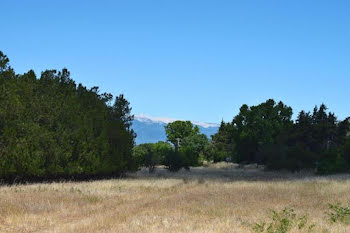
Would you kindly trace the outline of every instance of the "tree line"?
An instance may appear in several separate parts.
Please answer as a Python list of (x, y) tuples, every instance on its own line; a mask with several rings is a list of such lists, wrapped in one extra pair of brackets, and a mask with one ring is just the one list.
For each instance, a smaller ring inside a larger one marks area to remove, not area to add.
[(121, 94), (115, 98), (109, 93), (99, 93), (99, 87), (87, 88), (81, 84), (77, 85), (70, 77), (70, 72), (66, 68), (60, 71), (52, 70), (45, 70), (38, 78), (32, 70), (22, 74), (16, 74), (9, 64), (9, 59), (0, 50), (0, 179), (29, 178), (48, 177), (78, 177), (100, 175), (117, 175), (129, 170), (135, 170), (137, 165), (132, 155), (132, 150), (134, 143), (135, 134), (131, 128), (133, 118), (128, 101)]
[(99, 93), (99, 87), (87, 88), (81, 84), (76, 84), (67, 69), (59, 70), (45, 70), (39, 77), (31, 70), (23, 74), (17, 74), (9, 64), (9, 59), (0, 50), (0, 179), (28, 178), (85, 177), (111, 175), (120, 175), (127, 171), (135, 171), (141, 166), (147, 166), (152, 173), (157, 165), (164, 165), (171, 171), (202, 165), (206, 161), (230, 161), (238, 163), (253, 163), (265, 165), (267, 169), (285, 169), (293, 171), (304, 169), (313, 169), (322, 174), (350, 171), (350, 118), (341, 121), (322, 104), (314, 108), (312, 112), (300, 111), (296, 120), (292, 120), (293, 109), (282, 102), (277, 103), (272, 99), (255, 106), (242, 105), (239, 112), (231, 122), (221, 122), (218, 132), (209, 139), (195, 126), (189, 121), (176, 121), (168, 124), (165, 128), (167, 142), (148, 143), (135, 146), (134, 140), (136, 136), (131, 127), (133, 119), (130, 104), (122, 95), (115, 97), (108, 93)]
[(315, 169), (320, 173), (326, 174), (340, 172), (348, 172), (350, 168), (350, 140), (349, 136), (350, 128), (350, 117), (342, 121), (338, 121), (334, 113), (328, 112), (325, 103), (315, 107), (312, 112), (301, 111), (294, 122), (292, 119), (292, 108), (281, 102), (277, 103), (271, 99), (256, 106), (251, 106), (243, 105), (240, 109), (239, 114), (233, 118), (232, 122), (225, 123), (221, 123), (218, 133), (213, 136), (213, 146), (215, 150), (224, 152), (225, 155), (230, 157), (235, 161), (241, 163), (253, 163), (264, 164), (270, 169), (285, 169), (296, 171), (303, 169)]
[[(231, 122), (222, 122), (217, 133), (210, 140), (189, 122), (176, 121), (167, 125), (165, 129), (168, 143), (162, 142), (151, 144), (142, 144), (134, 148), (134, 154), (141, 165), (150, 167), (150, 172), (154, 170), (155, 165), (160, 164), (166, 165), (171, 170), (200, 165), (205, 161), (217, 162), (222, 161), (230, 161), (243, 164), (253, 163), (265, 165), (266, 169), (277, 170), (284, 169), (292, 171), (298, 171), (304, 169), (312, 169), (321, 174), (327, 174), (350, 171), (350, 117), (339, 122), (334, 113), (328, 112), (325, 103), (315, 107), (312, 112), (301, 111), (294, 122), (292, 119), (293, 109), (282, 102), (277, 103), (270, 99), (265, 102), (255, 106), (242, 105), (239, 112)], [(160, 147), (167, 148), (159, 151)]]

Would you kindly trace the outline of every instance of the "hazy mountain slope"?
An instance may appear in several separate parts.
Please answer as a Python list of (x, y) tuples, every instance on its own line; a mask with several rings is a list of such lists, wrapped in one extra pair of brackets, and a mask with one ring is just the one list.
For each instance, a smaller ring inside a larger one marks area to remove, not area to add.
[[(164, 127), (169, 123), (175, 121), (175, 119), (165, 118), (158, 118), (150, 117), (142, 115), (139, 115), (134, 118), (132, 129), (133, 128), (137, 135), (136, 140), (136, 144), (148, 143), (152, 143), (160, 141), (166, 141), (166, 136)], [(197, 122), (191, 122), (195, 125), (199, 125), (200, 131), (209, 137), (217, 132), (219, 127), (217, 124)]]

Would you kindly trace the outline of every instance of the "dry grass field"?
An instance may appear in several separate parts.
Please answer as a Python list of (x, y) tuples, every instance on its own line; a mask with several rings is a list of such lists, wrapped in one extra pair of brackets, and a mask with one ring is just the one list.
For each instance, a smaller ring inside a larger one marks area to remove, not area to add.
[(317, 177), (310, 174), (271, 173), (255, 169), (238, 169), (233, 166), (223, 166), (194, 168), (189, 172), (170, 173), (160, 168), (154, 174), (150, 175), (144, 169), (135, 174), (131, 174), (129, 178), (86, 182), (71, 182), (44, 184), (43, 183), (11, 186), (0, 186), (0, 232), (126, 232), (223, 232), (252, 232), (252, 225), (256, 222), (263, 221), (269, 221), (269, 209), (282, 209), (287, 206), (292, 207), (297, 214), (309, 214), (309, 222), (315, 222), (314, 232), (350, 232), (350, 226), (328, 223), (325, 213), (329, 203), (339, 202), (344, 203), (350, 203), (350, 176)]

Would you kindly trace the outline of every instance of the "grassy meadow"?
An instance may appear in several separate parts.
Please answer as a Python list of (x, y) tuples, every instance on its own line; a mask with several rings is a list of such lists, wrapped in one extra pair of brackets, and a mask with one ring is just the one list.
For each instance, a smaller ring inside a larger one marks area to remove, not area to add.
[(189, 171), (182, 170), (177, 173), (171, 173), (159, 167), (154, 174), (148, 174), (146, 169), (142, 170), (135, 174), (130, 174), (127, 178), (84, 182), (41, 183), (22, 185), (0, 186), (0, 232), (145, 232), (235, 232), (239, 233), (252, 232), (255, 223), (264, 221), (269, 223), (272, 209), (281, 210), (287, 206), (293, 208), (298, 215), (308, 214), (308, 224), (315, 224), (310, 231), (294, 229), (289, 232), (350, 232), (350, 226), (338, 223), (331, 224), (327, 219), (328, 203), (350, 203), (350, 175), (319, 177), (306, 173), (295, 174), (266, 172), (256, 168), (237, 169), (234, 165), (219, 164), (214, 166), (194, 168)]

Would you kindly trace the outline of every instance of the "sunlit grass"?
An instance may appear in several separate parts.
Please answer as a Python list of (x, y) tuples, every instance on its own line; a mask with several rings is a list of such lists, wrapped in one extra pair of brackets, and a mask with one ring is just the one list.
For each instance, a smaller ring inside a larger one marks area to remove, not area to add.
[(190, 172), (183, 171), (175, 175), (159, 169), (155, 174), (150, 175), (142, 171), (127, 179), (107, 180), (88, 182), (72, 182), (45, 184), (36, 184), (9, 186), (0, 186), (0, 232), (252, 232), (252, 227), (255, 223), (269, 220), (271, 209), (280, 210), (287, 206), (292, 207), (299, 215), (308, 214), (309, 221), (316, 224), (315, 232), (350, 232), (350, 226), (339, 224), (330, 224), (325, 213), (328, 209), (328, 203), (350, 203), (350, 176), (316, 177), (300, 178), (300, 175), (269, 173), (258, 171), (231, 171), (237, 168), (214, 168), (209, 167), (194, 169)]

